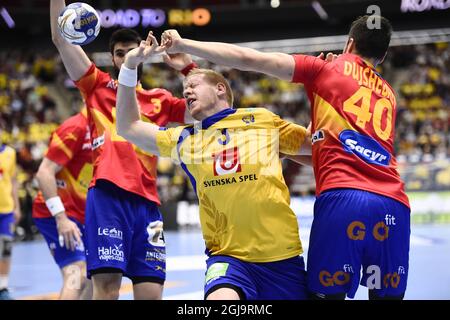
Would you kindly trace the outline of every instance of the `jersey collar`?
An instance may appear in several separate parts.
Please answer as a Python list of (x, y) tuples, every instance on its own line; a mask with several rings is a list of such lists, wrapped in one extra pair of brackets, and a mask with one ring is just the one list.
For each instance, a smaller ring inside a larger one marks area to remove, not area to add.
[(230, 107), (230, 108), (225, 109), (218, 112), (208, 117), (201, 121), (201, 129), (207, 129), (211, 126), (228, 116), (235, 113), (237, 110)]

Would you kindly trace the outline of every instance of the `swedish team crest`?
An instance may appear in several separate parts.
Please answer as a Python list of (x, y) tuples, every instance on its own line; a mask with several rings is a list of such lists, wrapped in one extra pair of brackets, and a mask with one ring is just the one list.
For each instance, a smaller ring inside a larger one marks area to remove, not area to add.
[(249, 114), (251, 115), (246, 115), (242, 117), (242, 121), (248, 125), (248, 124), (253, 123), (255, 122), (255, 118), (253, 114)]

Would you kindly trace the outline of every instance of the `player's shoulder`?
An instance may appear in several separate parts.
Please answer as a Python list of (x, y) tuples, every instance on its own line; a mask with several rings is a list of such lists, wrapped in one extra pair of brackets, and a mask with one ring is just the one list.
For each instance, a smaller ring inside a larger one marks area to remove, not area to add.
[(94, 76), (97, 80), (97, 81), (102, 80), (104, 79), (109, 80), (111, 79), (111, 75), (108, 73), (102, 70), (93, 62), (92, 63), (85, 73), (78, 81)]
[(82, 114), (81, 113), (77, 113), (64, 120), (63, 123), (61, 125), (62, 127), (69, 126), (79, 126), (80, 124), (80, 122), (85, 122), (86, 117)]
[(57, 129), (56, 131), (59, 133), (64, 132), (73, 132), (82, 130), (86, 130), (87, 124), (88, 124), (86, 116), (85, 117), (82, 113), (78, 113), (74, 115), (73, 115), (65, 120)]
[(159, 131), (164, 132), (166, 131), (176, 135), (176, 134), (180, 135), (184, 133), (194, 133), (195, 129), (195, 125), (193, 124), (187, 124), (189, 125), (185, 125), (173, 127), (159, 127)]
[(258, 123), (270, 121), (272, 121), (272, 119), (278, 115), (275, 114), (266, 108), (260, 107), (257, 107), (253, 108), (243, 108), (237, 109), (235, 116), (236, 117), (240, 119), (247, 125), (254, 125)]
[(261, 107), (255, 107), (253, 108), (240, 108), (236, 109), (236, 115), (272, 115), (273, 113), (269, 110), (267, 108)]

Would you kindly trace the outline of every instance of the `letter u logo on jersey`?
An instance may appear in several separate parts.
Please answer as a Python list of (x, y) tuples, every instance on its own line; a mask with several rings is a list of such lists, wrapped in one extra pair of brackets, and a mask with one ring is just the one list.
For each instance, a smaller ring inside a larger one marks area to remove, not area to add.
[(236, 173), (241, 171), (241, 166), (239, 156), (238, 147), (234, 147), (232, 148), (223, 150), (222, 152), (213, 154), (214, 161), (213, 165), (214, 175), (217, 176)]

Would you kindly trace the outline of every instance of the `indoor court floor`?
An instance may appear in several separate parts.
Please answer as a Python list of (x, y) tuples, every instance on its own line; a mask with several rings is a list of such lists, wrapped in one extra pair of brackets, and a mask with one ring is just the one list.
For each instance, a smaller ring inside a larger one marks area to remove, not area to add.
[[(410, 269), (408, 285), (405, 299), (422, 300), (450, 300), (450, 225), (412, 225), (410, 256)], [(167, 280), (162, 299), (189, 300), (203, 300), (203, 287), (205, 267), (204, 245), (200, 230), (165, 231), (167, 251)], [(51, 256), (44, 240), (36, 240), (31, 242), (18, 243), (13, 247), (12, 268), (10, 278), (11, 294), (17, 299), (56, 299), (61, 283), (61, 277), (58, 269)], [(120, 299), (127, 300), (132, 299), (132, 288), (131, 283), (128, 279), (124, 278), (120, 295)], [(303, 246), (307, 251), (309, 234), (309, 228), (300, 228)], [(364, 287), (360, 287), (354, 299), (367, 299), (367, 293)]]

